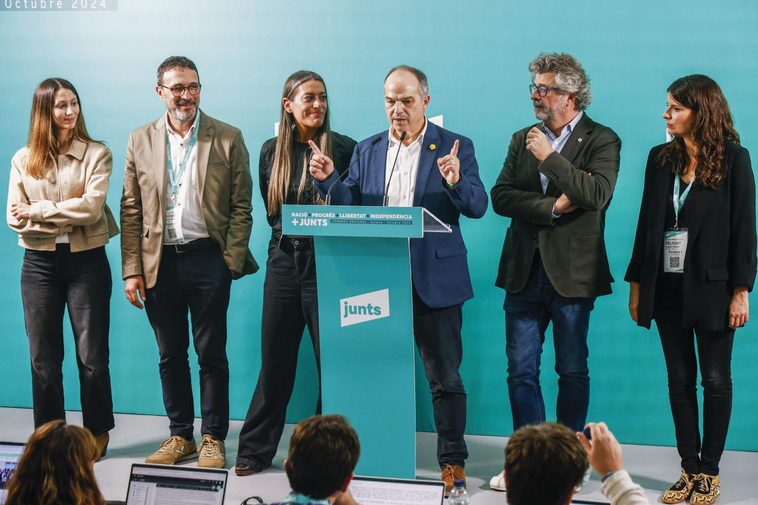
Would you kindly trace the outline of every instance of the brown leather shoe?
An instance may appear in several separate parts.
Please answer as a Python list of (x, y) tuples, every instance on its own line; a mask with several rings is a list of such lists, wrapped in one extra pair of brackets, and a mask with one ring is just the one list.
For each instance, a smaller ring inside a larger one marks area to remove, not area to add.
[(94, 437), (97, 451), (96, 450), (97, 458), (95, 461), (100, 461), (106, 454), (109, 441), (109, 434), (110, 433), (106, 432), (101, 434)]
[(245, 476), (252, 475), (258, 472), (249, 465), (245, 463), (237, 463), (235, 467), (235, 472), (237, 476)]
[(445, 484), (445, 496), (447, 496), (454, 486), (454, 482), (457, 478), (464, 481), (464, 487), (466, 486), (465, 471), (463, 467), (450, 465), (448, 463), (442, 470), (441, 479)]
[(180, 436), (171, 436), (161, 444), (160, 449), (146, 458), (145, 463), (171, 465), (181, 461), (197, 457), (197, 448), (194, 439), (186, 439)]

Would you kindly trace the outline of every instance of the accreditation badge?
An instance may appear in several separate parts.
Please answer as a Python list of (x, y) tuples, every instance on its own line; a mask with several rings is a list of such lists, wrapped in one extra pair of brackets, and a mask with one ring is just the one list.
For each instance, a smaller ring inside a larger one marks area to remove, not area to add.
[(667, 230), (664, 234), (664, 249), (663, 247), (664, 272), (669, 273), (684, 273), (683, 269), (688, 240), (688, 230), (683, 228)]
[(169, 242), (184, 242), (182, 226), (182, 214), (183, 206), (168, 206), (166, 213), (166, 231)]

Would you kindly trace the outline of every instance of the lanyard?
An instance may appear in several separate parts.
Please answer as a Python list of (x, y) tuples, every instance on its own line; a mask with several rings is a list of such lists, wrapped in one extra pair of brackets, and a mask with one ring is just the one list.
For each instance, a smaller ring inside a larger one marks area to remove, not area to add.
[(166, 139), (167, 163), (168, 173), (172, 191), (172, 194), (176, 195), (178, 184), (184, 174), (187, 164), (197, 140), (199, 127), (199, 122), (195, 127), (184, 155), (183, 159), (180, 164), (178, 172), (174, 170), (169, 136), (170, 134), (167, 130)]
[(304, 495), (295, 493), (291, 493), (280, 503), (285, 504), (301, 504), (324, 505), (331, 505), (328, 499), (314, 499)]
[(679, 191), (680, 189), (680, 175), (676, 173), (674, 184), (673, 195), (672, 197), (675, 216), (675, 220), (674, 229), (678, 229), (678, 217), (688, 195), (690, 190), (694, 184), (694, 179), (684, 191), (680, 197)]

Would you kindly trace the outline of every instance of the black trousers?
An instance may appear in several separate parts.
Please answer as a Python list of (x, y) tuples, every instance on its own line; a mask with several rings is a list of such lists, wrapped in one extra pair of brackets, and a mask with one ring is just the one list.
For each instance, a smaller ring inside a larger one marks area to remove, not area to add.
[(216, 242), (208, 238), (176, 246), (163, 246), (157, 281), (153, 288), (146, 290), (146, 311), (157, 340), (160, 356), (159, 367), (165, 408), (170, 421), (171, 436), (193, 437), (194, 406), (188, 357), (189, 337), (188, 310), (191, 318), (193, 343), (200, 369), (200, 396), (202, 423), (201, 432), (225, 439), (229, 425), (229, 370), (226, 352), (227, 330), (226, 315), (230, 298), (231, 273)]
[[(306, 324), (310, 334), (320, 375), (320, 357), (315, 256), (311, 239), (291, 239), (285, 236), (278, 247), (277, 240), (270, 241), (264, 288), (261, 339), (261, 368), (254, 394), (240, 434), (237, 462), (246, 464), (259, 472), (269, 467), (276, 453), (285, 422), (286, 411), (294, 386), (299, 348)], [(321, 413), (321, 399), (319, 395), (317, 413)]]
[(464, 438), (466, 423), (467, 396), (459, 370), (463, 355), (461, 335), (462, 323), (462, 304), (441, 308), (432, 308), (423, 303), (414, 290), (413, 295), (414, 336), (431, 390), (436, 431), (438, 436), (437, 453), (438, 462), (441, 468), (448, 464), (455, 466), (465, 466), (465, 460), (468, 456), (467, 448)]
[(114, 428), (114, 423), (109, 366), (109, 345), (110, 301), (112, 286), (111, 271), (104, 247), (72, 253), (68, 244), (57, 244), (55, 251), (26, 250), (21, 275), (21, 285), (25, 322), (30, 348), (35, 429), (50, 420), (65, 419), (62, 363), (64, 358), (63, 327), (64, 310), (67, 306), (74, 336), (79, 377), (83, 424), (96, 436)]
[[(720, 459), (724, 450), (732, 409), (732, 394), (731, 361), (734, 336), (734, 330), (729, 328), (719, 331), (706, 331), (689, 328), (681, 329), (682, 300), (681, 287), (673, 287), (663, 282), (656, 290), (654, 315), (661, 340), (667, 368), (670, 403), (674, 421), (677, 445), (682, 467), (687, 473), (696, 474), (718, 475)], [(699, 428), (699, 416), (697, 388), (698, 357), (700, 364), (704, 400), (703, 409), (703, 428), (702, 439)]]

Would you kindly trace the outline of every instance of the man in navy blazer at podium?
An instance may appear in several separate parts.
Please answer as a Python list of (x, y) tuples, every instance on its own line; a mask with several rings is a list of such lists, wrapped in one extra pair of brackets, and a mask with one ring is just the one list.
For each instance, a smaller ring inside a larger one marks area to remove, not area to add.
[(410, 248), (413, 294), (414, 335), (431, 389), (438, 442), (437, 456), (448, 491), (452, 488), (454, 479), (465, 479), (464, 465), (468, 454), (464, 438), (466, 419), (466, 394), (459, 370), (462, 358), (461, 328), (463, 303), (474, 297), (466, 258), (467, 252), (459, 227), (460, 214), (472, 218), (482, 218), (488, 206), (488, 197), (480, 178), (472, 141), (433, 124), (424, 115), (429, 102), (428, 82), (424, 72), (404, 64), (392, 69), (384, 81), (384, 102), (391, 129), (360, 142), (353, 152), (353, 165), (345, 181), (341, 182), (332, 162), (312, 142), (313, 155), (310, 162), (310, 171), (325, 193), (334, 185), (332, 191), (333, 204), (348, 205), (406, 207), (421, 205), (451, 227), (453, 233), (428, 233), (421, 239), (410, 239)]

